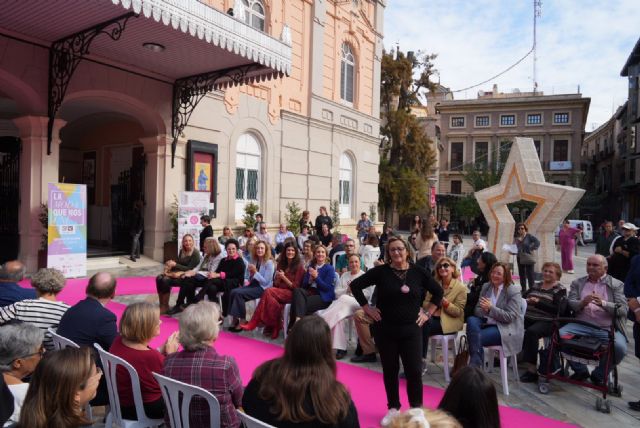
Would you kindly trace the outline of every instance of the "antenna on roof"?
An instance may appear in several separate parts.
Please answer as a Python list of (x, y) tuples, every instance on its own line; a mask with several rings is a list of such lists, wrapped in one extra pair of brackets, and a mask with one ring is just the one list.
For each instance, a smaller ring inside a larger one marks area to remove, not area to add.
[(536, 95), (538, 87), (537, 76), (537, 19), (541, 16), (541, 12), (542, 4), (541, 0), (533, 0), (534, 13), (533, 14), (533, 94)]

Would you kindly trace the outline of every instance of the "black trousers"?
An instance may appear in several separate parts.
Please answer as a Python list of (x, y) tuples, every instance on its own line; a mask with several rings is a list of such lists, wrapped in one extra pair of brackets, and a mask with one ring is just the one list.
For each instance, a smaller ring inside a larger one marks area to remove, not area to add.
[(156, 277), (156, 288), (158, 293), (167, 293), (171, 291), (172, 286), (176, 286), (177, 279), (171, 278), (163, 274), (161, 274)]
[(523, 295), (527, 289), (527, 282), (530, 289), (534, 284), (534, 278), (535, 264), (527, 264), (525, 265), (518, 263), (518, 270), (520, 278), (520, 282), (522, 290), (521, 291)]
[(524, 362), (535, 365), (537, 364), (539, 345), (539, 339), (551, 336), (553, 329), (553, 323), (550, 321), (534, 320), (526, 317), (524, 321), (525, 332), (524, 336), (522, 354)]
[[(148, 418), (155, 419), (160, 419), (164, 418), (165, 412), (164, 406), (164, 402), (162, 398), (158, 400), (153, 402), (147, 403), (143, 403), (144, 410)], [(124, 419), (128, 419), (137, 420), (137, 414), (135, 406), (129, 407), (122, 407), (122, 415)]]
[(640, 323), (634, 321), (633, 326), (633, 334), (635, 345), (635, 356), (640, 359)]
[(428, 353), (429, 341), (430, 336), (443, 335), (443, 332), (440, 317), (433, 316), (422, 326), (423, 337), (422, 358), (426, 358)]
[(388, 408), (400, 409), (399, 380), (399, 362), (402, 361), (406, 378), (409, 403), (411, 407), (423, 407), (422, 360), (422, 346), (423, 332), (421, 327), (414, 323), (403, 325), (390, 325), (377, 322), (372, 327), (374, 338), (379, 351), (383, 370), (383, 376)]
[(290, 317), (290, 326), (294, 322), (296, 318), (300, 318), (306, 315), (308, 315), (320, 310), (327, 308), (332, 302), (325, 302), (318, 293), (317, 294), (315, 289), (307, 289), (297, 288), (293, 290)]
[[(231, 290), (239, 286), (239, 282), (235, 280), (217, 278), (203, 280), (193, 279), (185, 283), (181, 289), (181, 293), (184, 286), (184, 294), (189, 300), (189, 296), (195, 296), (190, 303), (195, 303), (205, 298), (205, 294), (211, 302), (217, 302), (217, 292), (223, 292), (222, 299), (222, 313), (225, 317), (228, 313), (229, 301), (229, 294)], [(201, 290), (196, 297), (195, 293), (195, 289), (201, 286)]]

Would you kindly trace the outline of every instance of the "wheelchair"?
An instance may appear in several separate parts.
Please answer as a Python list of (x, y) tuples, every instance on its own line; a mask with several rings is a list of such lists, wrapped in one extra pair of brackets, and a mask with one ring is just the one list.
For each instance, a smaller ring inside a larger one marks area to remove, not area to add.
[[(615, 319), (610, 327), (603, 327), (587, 322), (573, 318), (566, 318), (560, 317), (553, 320), (553, 332), (547, 347), (543, 351), (546, 355), (546, 362), (541, 357), (538, 386), (539, 393), (548, 394), (550, 390), (550, 380), (556, 380), (593, 389), (602, 393), (602, 397), (596, 397), (595, 407), (597, 411), (607, 414), (611, 412), (611, 402), (607, 399), (607, 395), (622, 397), (622, 385), (619, 384), (617, 366), (610, 370), (615, 360)], [(572, 379), (568, 375), (570, 361), (590, 365), (599, 365), (603, 358), (605, 359), (605, 376), (601, 385), (597, 385), (590, 382)], [(579, 324), (607, 332), (608, 341), (604, 344), (592, 336), (583, 336), (561, 337), (559, 332), (561, 327), (569, 323)]]

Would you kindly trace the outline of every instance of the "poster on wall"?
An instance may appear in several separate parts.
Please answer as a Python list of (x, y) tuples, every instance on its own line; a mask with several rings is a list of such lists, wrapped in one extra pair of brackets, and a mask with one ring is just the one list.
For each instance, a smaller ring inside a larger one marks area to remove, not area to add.
[(187, 173), (186, 190), (196, 192), (206, 192), (209, 196), (209, 202), (208, 213), (212, 218), (216, 218), (217, 172), (217, 145), (204, 142), (189, 140), (187, 144)]
[(47, 267), (58, 269), (68, 278), (86, 276), (87, 238), (87, 186), (82, 184), (56, 183), (48, 183), (48, 246)]
[(210, 196), (209, 192), (193, 192), (186, 191), (180, 192), (178, 208), (178, 245), (180, 246), (182, 239), (185, 234), (192, 234), (195, 244), (195, 248), (200, 248), (199, 235), (202, 230), (200, 219), (201, 215), (209, 214)]

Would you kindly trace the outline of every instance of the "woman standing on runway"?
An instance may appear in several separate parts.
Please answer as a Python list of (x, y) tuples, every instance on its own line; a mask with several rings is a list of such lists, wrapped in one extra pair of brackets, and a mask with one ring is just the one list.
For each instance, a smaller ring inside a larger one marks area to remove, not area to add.
[[(350, 286), (354, 297), (362, 307), (365, 313), (374, 320), (373, 332), (376, 343), (379, 349), (383, 370), (383, 375), (389, 410), (381, 422), (382, 427), (387, 427), (400, 408), (399, 385), (398, 379), (400, 358), (406, 374), (408, 399), (411, 407), (423, 407), (422, 371), (422, 325), (429, 320), (440, 304), (444, 290), (422, 269), (410, 263), (411, 257), (406, 243), (402, 238), (393, 236), (389, 240), (386, 247), (385, 264), (373, 268), (352, 282)], [(377, 306), (370, 306), (362, 290), (376, 284)], [(432, 297), (427, 310), (422, 310), (422, 303), (427, 292), (431, 293)]]

